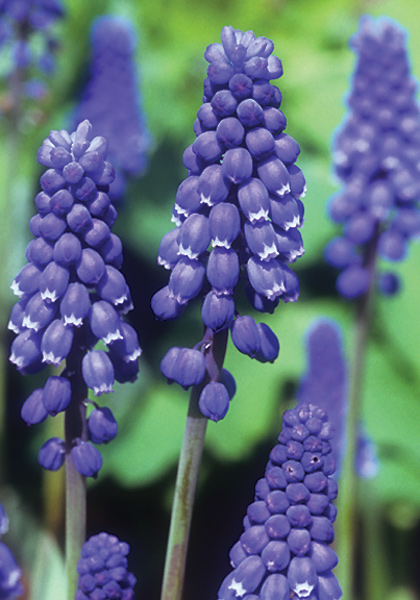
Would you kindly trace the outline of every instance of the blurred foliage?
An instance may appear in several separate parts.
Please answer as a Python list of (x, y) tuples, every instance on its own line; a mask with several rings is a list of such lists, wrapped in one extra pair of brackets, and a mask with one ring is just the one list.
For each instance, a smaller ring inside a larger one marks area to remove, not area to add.
[[(215, 0), (206, 3), (195, 0), (91, 0), (66, 0), (67, 16), (57, 27), (61, 44), (56, 72), (51, 76), (49, 97), (26, 117), (15, 151), (10, 156), (10, 131), (2, 124), (0, 151), (0, 207), (12, 213), (13, 231), (12, 250), (1, 266), (3, 280), (11, 280), (24, 261), (24, 249), (29, 237), (27, 219), (34, 211), (32, 202), (40, 172), (35, 162), (36, 149), (50, 130), (71, 126), (72, 114), (88, 72), (90, 24), (98, 14), (120, 13), (133, 21), (139, 36), (137, 56), (142, 103), (153, 139), (148, 170), (141, 179), (131, 181), (115, 229), (125, 242), (125, 272), (137, 308), (130, 321), (137, 327), (144, 351), (139, 381), (131, 385), (118, 386), (108, 403), (120, 424), (119, 436), (103, 450), (104, 466), (97, 482), (90, 484), (91, 527), (109, 528), (107, 522), (100, 523), (99, 517), (111, 519), (117, 533), (127, 537), (140, 564), (134, 569), (145, 597), (156, 595), (161, 565), (151, 564), (162, 559), (168, 506), (183, 430), (188, 399), (185, 391), (166, 384), (159, 372), (159, 361), (170, 345), (193, 345), (202, 337), (198, 306), (189, 307), (179, 323), (156, 323), (149, 307), (150, 296), (167, 281), (167, 274), (154, 262), (161, 236), (171, 227), (170, 216), (177, 186), (186, 174), (181, 162), (183, 149), (194, 140), (192, 125), (201, 102), (206, 65), (203, 56), (206, 45), (219, 40), (221, 27), (229, 25), (274, 39), (275, 53), (283, 60), (284, 76), (277, 82), (283, 94), (282, 108), (288, 118), (287, 132), (301, 144), (300, 166), (308, 183), (303, 234), (306, 253), (295, 266), (301, 281), (301, 296), (297, 304), (281, 305), (267, 321), (280, 338), (281, 354), (275, 365), (256, 363), (229, 346), (225, 365), (236, 377), (238, 389), (226, 418), (217, 424), (209, 423), (199, 500), (205, 503), (205, 495), (231, 519), (240, 502), (227, 494), (222, 503), (214, 494), (249, 490), (239, 506), (243, 509), (252, 497), (254, 465), (262, 469), (280, 428), (282, 411), (294, 402), (294, 390), (305, 369), (304, 335), (313, 320), (326, 314), (342, 327), (347, 356), (351, 360), (353, 332), (353, 306), (339, 298), (334, 289), (335, 272), (323, 263), (323, 246), (337, 231), (326, 215), (328, 200), (338, 187), (332, 175), (329, 151), (332, 137), (346, 112), (345, 102), (355, 61), (348, 44), (361, 14), (388, 15), (406, 27), (414, 75), (420, 78), (420, 23), (417, 0), (258, 0)], [(377, 300), (367, 360), (363, 412), (367, 430), (377, 445), (380, 471), (361, 500), (365, 507), (378, 507), (385, 541), (391, 545), (404, 534), (410, 549), (400, 550), (409, 563), (416, 548), (420, 510), (420, 357), (419, 280), (420, 246), (413, 245), (408, 258), (398, 267), (404, 286), (397, 298)], [(42, 514), (41, 473), (36, 461), (37, 450), (47, 437), (41, 426), (29, 431), (19, 420), (19, 408), (35, 382), (21, 378), (10, 368), (7, 424), (6, 477), (23, 500), (8, 503), (11, 522), (18, 531), (10, 539), (23, 562), (32, 564), (29, 550), (18, 552), (22, 517), (28, 518), (27, 538), (36, 539), (36, 518)], [(221, 571), (201, 576), (215, 593), (227, 567), (227, 551), (240, 527), (241, 514), (236, 514), (235, 526), (223, 519), (218, 534), (207, 531), (209, 547), (225, 539), (227, 546), (208, 564)], [(388, 600), (414, 600), (415, 575), (398, 561)], [(38, 545), (36, 569), (43, 559), (50, 565), (47, 585), (53, 589), (62, 567), (50, 534)], [(147, 541), (155, 532), (145, 509), (162, 510), (166, 517), (158, 526), (160, 540)], [(200, 589), (199, 573), (186, 589), (186, 598), (195, 597)], [(55, 597), (51, 594), (32, 591), (32, 599)], [(197, 525), (205, 530), (205, 518), (198, 508)], [(235, 475), (249, 475), (249, 481), (238, 484)], [(7, 298), (8, 310), (13, 302), (11, 292)]]

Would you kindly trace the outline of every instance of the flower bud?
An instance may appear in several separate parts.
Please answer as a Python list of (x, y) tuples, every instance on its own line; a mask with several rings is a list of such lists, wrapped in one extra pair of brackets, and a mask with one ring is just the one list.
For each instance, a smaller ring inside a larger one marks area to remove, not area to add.
[(63, 465), (65, 458), (66, 451), (65, 448), (65, 442), (61, 439), (57, 437), (53, 437), (46, 441), (41, 448), (38, 455), (38, 460), (41, 466), (47, 470), (56, 471)]
[(70, 452), (76, 470), (83, 476), (96, 478), (97, 475), (102, 466), (103, 461), (100, 453), (90, 442), (86, 442), (79, 440)]
[(111, 410), (106, 407), (101, 408), (95, 408), (90, 414), (88, 420), (88, 425), (89, 437), (91, 441), (98, 444), (107, 443), (116, 437), (118, 430), (118, 425)]

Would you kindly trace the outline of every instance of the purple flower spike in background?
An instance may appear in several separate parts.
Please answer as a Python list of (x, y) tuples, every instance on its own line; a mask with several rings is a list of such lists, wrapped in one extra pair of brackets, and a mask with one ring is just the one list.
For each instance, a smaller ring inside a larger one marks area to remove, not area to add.
[(76, 114), (76, 124), (87, 118), (92, 123), (94, 135), (103, 135), (108, 141), (108, 154), (116, 170), (116, 178), (110, 187), (110, 192), (115, 201), (123, 192), (127, 175), (140, 175), (146, 167), (146, 153), (150, 144), (150, 137), (145, 124), (140, 102), (139, 87), (135, 64), (136, 34), (133, 25), (126, 19), (116, 16), (102, 16), (93, 21), (91, 37), (92, 51), (90, 77)]
[(81, 557), (78, 563), (77, 570), (79, 575), (78, 584), (78, 589), (75, 596), (75, 600), (104, 600), (111, 599), (135, 600), (134, 587), (137, 581), (132, 573), (127, 570), (127, 556), (130, 549), (128, 543), (120, 542), (118, 538), (105, 532), (102, 532), (91, 537), (85, 542), (81, 551)]
[[(184, 152), (183, 161), (189, 176), (179, 185), (171, 217), (176, 227), (163, 237), (159, 250), (158, 263), (171, 271), (168, 286), (158, 291), (152, 299), (152, 309), (158, 319), (176, 319), (192, 299), (200, 298), (202, 302), (201, 316), (206, 329), (203, 339), (195, 348), (206, 355), (215, 337), (231, 331), (233, 343), (239, 351), (263, 362), (273, 362), (279, 353), (279, 341), (267, 325), (257, 324), (251, 316), (240, 314), (236, 308), (239, 297), (248, 298), (251, 307), (261, 312), (273, 312), (279, 301), (297, 301), (299, 294), (298, 278), (288, 265), (304, 253), (299, 227), (303, 225), (303, 205), (300, 198), (305, 194), (305, 181), (300, 169), (294, 164), (300, 151), (298, 144), (285, 133), (286, 119), (280, 108), (282, 96), (278, 88), (269, 82), (283, 74), (281, 61), (273, 55), (273, 42), (250, 31), (243, 32), (230, 26), (222, 28), (221, 43), (210, 44), (204, 54), (209, 64), (205, 81), (203, 101), (194, 124), (195, 140)], [(226, 393), (205, 392), (200, 403), (205, 415), (214, 420), (222, 419), (226, 412)], [(217, 382), (220, 376), (220, 369), (207, 374), (210, 381)], [(168, 358), (162, 362), (166, 376)]]
[[(65, 412), (69, 420), (79, 404), (87, 405), (87, 388), (91, 388), (96, 396), (113, 391), (114, 381), (135, 381), (138, 371), (138, 358), (141, 353), (137, 332), (122, 319), (129, 306), (130, 291), (121, 270), (122, 256), (121, 240), (110, 230), (118, 214), (106, 192), (114, 177), (113, 167), (106, 159), (107, 142), (100, 136), (94, 137), (91, 124), (85, 119), (71, 135), (65, 130), (51, 131), (38, 152), (38, 162), (48, 168), (40, 178), (42, 190), (36, 197), (38, 212), (31, 220), (31, 231), (36, 238), (29, 242), (26, 254), (28, 261), (10, 286), (20, 299), (11, 313), (9, 327), (16, 335), (11, 347), (10, 359), (22, 374), (38, 372), (50, 364), (58, 367), (66, 360), (66, 366), (61, 374), (49, 377), (44, 387), (34, 391), (22, 405), (21, 416), (29, 425), (41, 422), (49, 415)], [(88, 427), (79, 425), (79, 430), (64, 441), (59, 438), (48, 440), (41, 449), (39, 459), (43, 467), (56, 471), (63, 463), (68, 452), (74, 459), (75, 468), (83, 475), (95, 477), (102, 463), (100, 453), (87, 441)], [(91, 439), (96, 443), (103, 443), (115, 438), (118, 425), (109, 409), (98, 410), (97, 404), (91, 422)], [(100, 340), (108, 350), (93, 348)], [(67, 435), (72, 427), (66, 426)]]
[(348, 98), (349, 113), (336, 135), (333, 155), (336, 172), (344, 187), (330, 202), (331, 219), (343, 226), (342, 235), (330, 242), (325, 251), (326, 260), (341, 271), (337, 281), (337, 289), (342, 296), (352, 299), (365, 295), (373, 282), (381, 293), (391, 295), (399, 291), (398, 276), (390, 273), (384, 281), (383, 275), (375, 275), (375, 257), (377, 253), (382, 259), (393, 262), (402, 261), (406, 255), (409, 242), (420, 235), (420, 213), (418, 203), (420, 196), (420, 113), (416, 98), (417, 84), (411, 75), (405, 44), (405, 34), (399, 25), (388, 19), (364, 16), (361, 21), (359, 30), (352, 40), (352, 46), (358, 57), (350, 94)]
[[(5, 600), (11, 600), (22, 596), (24, 592), (21, 582), (21, 571), (11, 551), (4, 543), (0, 542), (0, 599)], [(8, 528), (8, 519), (2, 505), (0, 503), (0, 536), (7, 532)]]
[(325, 411), (313, 404), (302, 404), (284, 413), (282, 430), (278, 438), (279, 442), (271, 451), (264, 477), (256, 483), (254, 501), (249, 505), (244, 521), (244, 531), (230, 552), (232, 570), (224, 579), (218, 593), (219, 600), (233, 600), (242, 598), (288, 600), (292, 597), (297, 599), (338, 600), (341, 596), (340, 586), (332, 571), (339, 561), (330, 545), (334, 539), (333, 523), (336, 516), (336, 509), (333, 503), (338, 490), (336, 481), (331, 477), (335, 469), (335, 463), (332, 457), (330, 440), (333, 436), (333, 429)]

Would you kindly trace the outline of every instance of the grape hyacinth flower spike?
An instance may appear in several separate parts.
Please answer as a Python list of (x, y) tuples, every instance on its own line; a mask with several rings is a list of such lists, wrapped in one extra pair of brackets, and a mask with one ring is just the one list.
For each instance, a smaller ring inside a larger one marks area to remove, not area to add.
[(232, 341), (239, 351), (262, 362), (273, 362), (279, 354), (279, 343), (275, 334), (265, 323), (257, 324), (252, 316), (237, 312), (237, 298), (246, 293), (252, 310), (272, 313), (281, 299), (285, 302), (296, 301), (299, 294), (298, 278), (289, 266), (304, 252), (299, 228), (303, 223), (303, 205), (301, 199), (305, 192), (305, 179), (295, 163), (300, 151), (298, 144), (285, 132), (286, 118), (280, 108), (282, 97), (278, 88), (269, 81), (282, 75), (282, 62), (272, 54), (274, 45), (270, 39), (224, 26), (221, 35), (222, 42), (209, 45), (204, 55), (209, 64), (205, 81), (203, 101), (194, 124), (195, 140), (184, 152), (183, 159), (188, 175), (178, 188), (172, 214), (175, 227), (162, 237), (157, 262), (170, 271), (169, 283), (152, 297), (152, 308), (158, 319), (177, 319), (193, 298), (202, 298), (201, 316), (205, 329), (204, 336), (194, 349), (172, 348), (162, 361), (162, 371), (169, 381), (175, 381), (185, 388), (207, 381), (200, 398), (200, 409), (205, 416), (215, 421), (223, 418), (228, 410), (230, 394), (227, 388), (220, 368), (212, 369), (206, 358), (215, 339), (231, 333)]
[(105, 600), (110, 599), (135, 600), (134, 588), (136, 581), (135, 576), (127, 570), (127, 557), (130, 549), (128, 544), (119, 540), (116, 536), (102, 532), (91, 537), (84, 544), (81, 551), (81, 557), (77, 565), (78, 579), (78, 588), (74, 600)]
[(326, 260), (341, 271), (336, 282), (340, 295), (351, 299), (361, 297), (367, 293), (372, 283), (382, 294), (391, 295), (399, 291), (399, 277), (391, 271), (375, 274), (377, 253), (385, 261), (398, 262), (406, 257), (409, 241), (420, 236), (420, 214), (418, 202), (420, 191), (420, 113), (416, 97), (417, 85), (410, 73), (410, 66), (406, 51), (405, 34), (401, 27), (389, 19), (365, 16), (361, 19), (359, 31), (352, 39), (352, 46), (357, 55), (357, 64), (348, 101), (349, 112), (335, 138), (333, 159), (336, 173), (343, 185), (342, 189), (331, 201), (329, 210), (332, 220), (342, 225), (343, 233), (328, 244), (325, 252)]
[[(22, 596), (24, 592), (21, 582), (21, 571), (10, 549), (2, 542), (0, 542), (0, 599), (9, 600)], [(0, 503), (0, 536), (7, 532), (9, 522), (3, 507)]]
[(135, 30), (130, 21), (121, 17), (108, 15), (99, 17), (93, 23), (91, 33), (92, 52), (90, 78), (76, 112), (76, 124), (86, 118), (92, 123), (94, 135), (103, 135), (108, 141), (108, 155), (115, 168), (116, 176), (110, 187), (110, 194), (116, 201), (124, 191), (126, 176), (139, 175), (146, 169), (146, 153), (150, 143), (150, 136), (147, 130), (140, 100), (135, 60), (136, 36)]
[(336, 481), (331, 477), (335, 470), (330, 441), (333, 435), (333, 429), (324, 411), (313, 404), (302, 404), (284, 413), (282, 430), (278, 438), (278, 444), (271, 450), (264, 477), (256, 482), (254, 500), (249, 506), (243, 522), (244, 532), (230, 550), (231, 571), (222, 582), (218, 594), (219, 600), (234, 600), (244, 598), (255, 600), (283, 600), (308, 598), (312, 600), (339, 600), (341, 593), (340, 585), (332, 571), (338, 562), (338, 557), (330, 545), (334, 539), (333, 523), (337, 514), (333, 501), (337, 495), (338, 487)]
[[(66, 415), (66, 440), (55, 437), (47, 441), (40, 450), (39, 461), (45, 469), (58, 470), (69, 454), (77, 471), (83, 476), (96, 476), (102, 465), (101, 454), (94, 444), (108, 443), (117, 434), (117, 424), (110, 409), (91, 402), (95, 406), (86, 422), (87, 387), (97, 396), (111, 392), (115, 380), (122, 383), (136, 379), (138, 371), (138, 358), (141, 352), (136, 331), (122, 318), (132, 307), (129, 288), (120, 269), (123, 260), (121, 239), (111, 229), (118, 214), (106, 191), (114, 176), (113, 166), (106, 160), (107, 141), (101, 136), (93, 137), (91, 124), (86, 119), (71, 135), (65, 130), (51, 132), (38, 151), (38, 162), (48, 168), (40, 179), (42, 189), (34, 199), (38, 212), (29, 222), (33, 237), (26, 249), (27, 262), (10, 286), (20, 299), (12, 310), (8, 327), (17, 335), (11, 346), (10, 360), (22, 374), (36, 373), (49, 365), (58, 367), (66, 363), (60, 375), (50, 375), (44, 386), (34, 390), (24, 403), (21, 412), (23, 420), (31, 426), (63, 411)], [(100, 340), (108, 350), (93, 349)]]

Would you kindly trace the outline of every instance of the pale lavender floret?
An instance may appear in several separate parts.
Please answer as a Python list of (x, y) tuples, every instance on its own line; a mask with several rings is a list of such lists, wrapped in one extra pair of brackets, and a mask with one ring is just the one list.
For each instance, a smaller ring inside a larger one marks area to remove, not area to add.
[(198, 295), (202, 287), (205, 273), (205, 267), (201, 261), (183, 256), (178, 262), (172, 271), (168, 284), (169, 290), (173, 298), (180, 304), (185, 304)]
[(73, 447), (70, 452), (76, 470), (83, 476), (96, 478), (97, 475), (102, 466), (103, 461), (100, 452), (89, 442), (85, 442), (79, 439)]
[(26, 305), (25, 312), (22, 322), (22, 327), (38, 331), (46, 327), (54, 317), (58, 307), (53, 303), (44, 301), (40, 292), (33, 294)]
[(185, 388), (201, 383), (205, 375), (206, 370), (204, 357), (202, 352), (194, 349), (173, 347), (166, 354), (162, 359), (160, 367), (163, 375), (167, 377), (170, 382), (174, 381)]
[(217, 332), (230, 327), (233, 321), (235, 314), (235, 305), (232, 295), (220, 294), (212, 290), (205, 297), (202, 305), (201, 316), (203, 323), (214, 331)]
[(223, 383), (211, 381), (203, 387), (199, 397), (199, 407), (204, 416), (216, 422), (224, 418), (229, 408), (229, 395), (227, 390)]
[(41, 448), (38, 455), (38, 460), (42, 467), (48, 470), (55, 471), (59, 469), (64, 464), (66, 451), (65, 442), (61, 439), (57, 437), (53, 437), (46, 441)]
[(47, 266), (42, 273), (39, 283), (39, 289), (41, 293), (41, 298), (47, 301), (54, 302), (64, 294), (68, 286), (70, 275), (69, 270), (65, 267), (52, 260)]
[(23, 404), (21, 410), (21, 416), (24, 421), (29, 425), (37, 424), (43, 422), (48, 416), (48, 412), (45, 407), (43, 403), (43, 388), (38, 388), (33, 391)]
[(98, 444), (107, 443), (115, 438), (118, 432), (118, 425), (111, 410), (106, 407), (92, 409), (88, 419), (88, 425), (89, 439), (93, 442)]
[(224, 202), (217, 205), (212, 208), (209, 215), (209, 232), (211, 237), (212, 245), (230, 248), (232, 244), (236, 239), (240, 233), (241, 222), (238, 208), (233, 204), (228, 202)]
[(59, 376), (50, 376), (47, 381), (44, 387), (42, 402), (46, 411), (51, 415), (54, 416), (59, 412), (66, 410), (71, 400), (71, 385), (68, 378)]
[(248, 315), (238, 316), (233, 323), (231, 330), (232, 341), (237, 349), (241, 352), (248, 355), (252, 358), (256, 356), (260, 348), (261, 343), (259, 330), (257, 325), (252, 317)]
[(13, 281), (10, 287), (15, 295), (21, 298), (25, 295), (30, 295), (37, 291), (38, 291), (41, 279), (42, 271), (34, 264), (29, 263), (23, 267)]
[(87, 353), (82, 360), (82, 372), (83, 378), (87, 386), (92, 389), (97, 396), (102, 394), (111, 392), (115, 377), (114, 368), (110, 359), (105, 351), (101, 350), (94, 350)]
[(206, 274), (209, 282), (217, 293), (222, 294), (232, 294), (239, 278), (239, 271), (240, 267), (237, 253), (232, 249), (221, 247), (215, 247), (210, 253), (207, 264)]
[(58, 367), (62, 361), (69, 355), (72, 346), (74, 334), (72, 328), (65, 325), (61, 319), (54, 319), (48, 326), (42, 336), (41, 344), (42, 360), (44, 363), (51, 364)]
[(70, 283), (60, 302), (60, 314), (66, 325), (81, 327), (88, 314), (90, 307), (90, 297), (88, 289), (82, 283), (74, 282), (75, 283)]
[(116, 340), (122, 339), (121, 326), (122, 321), (119, 315), (113, 306), (108, 302), (104, 300), (100, 300), (93, 303), (90, 308), (88, 316), (89, 318), (89, 324), (92, 332), (98, 339), (102, 339), (107, 345)]
[(90, 248), (86, 248), (82, 250), (81, 256), (76, 265), (76, 272), (81, 282), (82, 282), (88, 285), (97, 285), (105, 272), (105, 264), (102, 258), (98, 252)]

